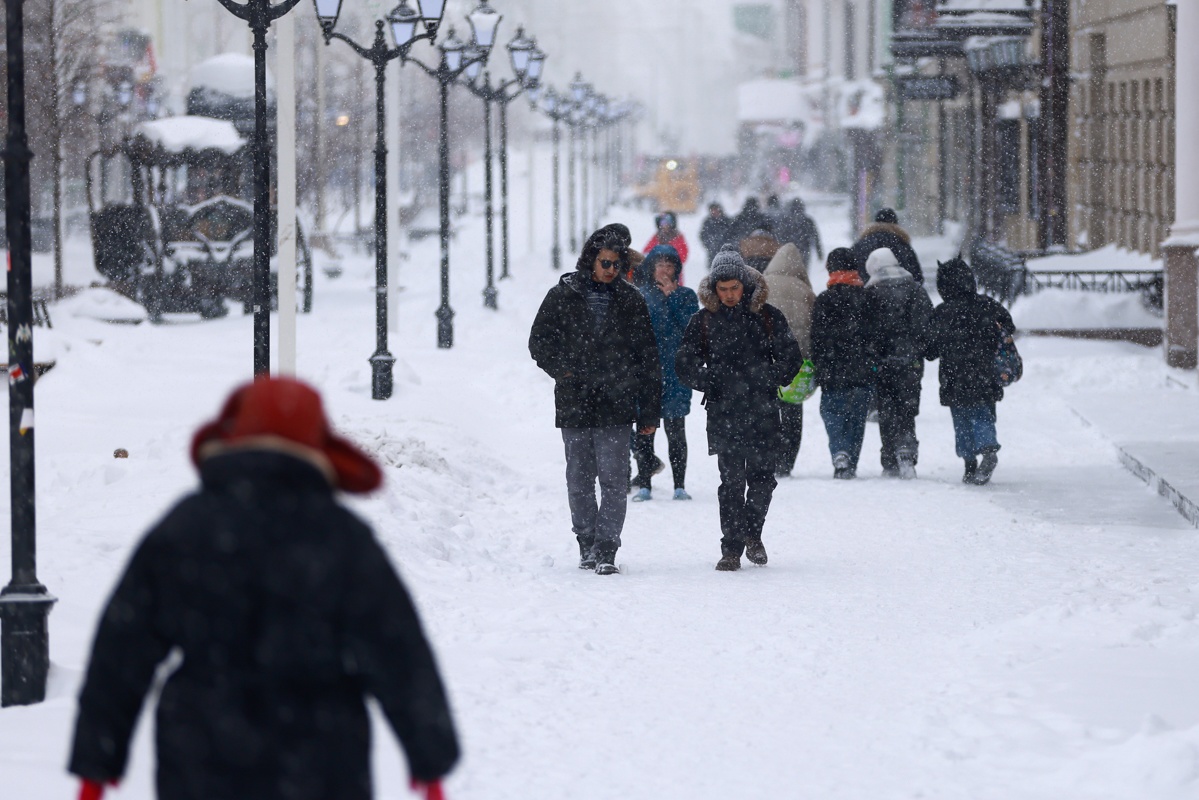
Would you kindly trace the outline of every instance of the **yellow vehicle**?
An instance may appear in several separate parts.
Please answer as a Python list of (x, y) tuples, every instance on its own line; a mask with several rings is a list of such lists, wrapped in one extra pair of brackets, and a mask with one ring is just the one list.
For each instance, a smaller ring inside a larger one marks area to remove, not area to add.
[(653, 202), (656, 212), (673, 211), (683, 214), (691, 214), (699, 210), (702, 194), (699, 177), (698, 165), (693, 161), (674, 158), (658, 159), (656, 165), (650, 164), (653, 171), (652, 179), (637, 188), (637, 198)]

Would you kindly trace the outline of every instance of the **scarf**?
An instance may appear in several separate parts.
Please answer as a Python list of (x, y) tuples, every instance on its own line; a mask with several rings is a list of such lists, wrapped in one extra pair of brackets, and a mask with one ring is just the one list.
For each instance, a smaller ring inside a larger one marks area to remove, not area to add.
[(860, 275), (856, 270), (845, 270), (831, 273), (827, 284), (830, 288), (837, 285), (845, 285), (859, 287), (863, 287), (864, 284)]

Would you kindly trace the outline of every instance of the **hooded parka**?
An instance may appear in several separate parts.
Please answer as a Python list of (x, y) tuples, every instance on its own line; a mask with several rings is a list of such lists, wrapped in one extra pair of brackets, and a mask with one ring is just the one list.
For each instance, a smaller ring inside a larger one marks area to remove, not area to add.
[(252, 798), (259, 800), (367, 800), (371, 795), (371, 726), (365, 698), (373, 695), (404, 748), (413, 778), (428, 782), (445, 775), (458, 758), (458, 745), (443, 687), (410, 597), (370, 529), (337, 501), (320, 468), (285, 452), (248, 450), (214, 455), (200, 462), (201, 488), (172, 509), (140, 542), (102, 616), (83, 690), (69, 768), (76, 775), (101, 783), (120, 779), (125, 770), (133, 729), (158, 667), (172, 655), (178, 660), (157, 702), (157, 797), (161, 800)]
[(691, 408), (692, 390), (679, 379), (675, 367), (675, 356), (688, 322), (699, 309), (696, 292), (689, 288), (678, 286), (668, 297), (652, 280), (652, 271), (664, 260), (673, 265), (676, 281), (681, 274), (682, 264), (674, 248), (667, 245), (658, 247), (648, 253), (644, 261), (651, 273), (651, 282), (642, 288), (659, 353), (662, 383), (661, 413), (664, 419), (677, 419), (688, 415)]
[(1003, 390), (995, 378), (995, 363), (1000, 335), (1014, 333), (1015, 327), (1009, 312), (993, 299), (977, 293), (975, 278), (968, 264), (959, 257), (944, 264), (938, 264), (937, 287), (943, 301), (932, 313), (929, 323), (929, 337), (925, 355), (928, 360), (939, 359), (940, 399), (942, 406), (968, 407), (995, 403), (1003, 398)]
[(770, 297), (772, 304), (784, 314), (805, 358), (811, 358), (811, 322), (816, 296), (811, 284), (808, 268), (799, 249), (795, 244), (787, 243), (780, 248), (767, 267), (765, 273), (770, 285)]
[(683, 383), (703, 393), (707, 414), (707, 431), (710, 454), (741, 454), (776, 449), (781, 445), (777, 389), (790, 383), (803, 365), (800, 349), (782, 312), (767, 303), (769, 292), (766, 278), (747, 266), (745, 274), (743, 299), (736, 307), (729, 308), (720, 303), (710, 274), (701, 281), (698, 294), (702, 308), (689, 322), (676, 357), (676, 369)]
[(865, 268), (865, 263), (870, 254), (880, 248), (889, 249), (895, 256), (899, 265), (909, 273), (917, 283), (923, 284), (924, 278), (919, 259), (912, 246), (910, 236), (899, 224), (875, 222), (864, 229), (860, 237), (851, 248), (860, 266), (863, 282), (867, 281), (869, 277)]

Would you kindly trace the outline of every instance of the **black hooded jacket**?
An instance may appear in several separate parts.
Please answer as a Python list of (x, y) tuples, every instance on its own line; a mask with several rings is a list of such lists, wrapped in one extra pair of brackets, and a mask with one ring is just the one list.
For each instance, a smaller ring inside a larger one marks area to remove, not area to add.
[(1003, 399), (1003, 390), (995, 379), (995, 362), (1001, 332), (1011, 334), (1015, 329), (1011, 316), (997, 301), (977, 293), (975, 279), (969, 266), (960, 257), (938, 266), (937, 287), (943, 301), (933, 312), (929, 321), (929, 336), (925, 355), (928, 360), (939, 359), (940, 399), (942, 406), (967, 407), (993, 403)]
[(703, 307), (689, 321), (675, 359), (676, 372), (684, 384), (703, 393), (707, 416), (707, 432), (710, 454), (744, 454), (779, 446), (780, 426), (777, 389), (791, 382), (802, 366), (803, 360), (799, 347), (782, 312), (767, 303), (768, 292), (765, 278), (748, 269), (742, 302), (734, 308), (725, 307), (718, 301), (710, 274), (702, 280), (698, 294)]
[(827, 390), (834, 390), (873, 386), (875, 382), (880, 348), (878, 323), (879, 311), (877, 298), (863, 287), (846, 285), (833, 285), (817, 296), (812, 315), (811, 338), (811, 355), (818, 385)]
[[(593, 233), (585, 246), (575, 272), (563, 276), (547, 294), (535, 317), (529, 339), (529, 352), (539, 367), (555, 380), (556, 427), (563, 428), (595, 428), (637, 423), (638, 427), (656, 426), (660, 420), (661, 386), (659, 356), (647, 306), (638, 289), (619, 277), (605, 289), (611, 292), (607, 313), (598, 331), (585, 292), (590, 291), (592, 267), (613, 226)], [(617, 251), (627, 255), (627, 246)]]
[(100, 783), (122, 778), (133, 729), (159, 666), (173, 652), (180, 662), (166, 681), (157, 705), (157, 797), (163, 800), (210, 800), (224, 798), (367, 800), (371, 795), (371, 729), (365, 698), (373, 695), (403, 745), (413, 777), (429, 782), (446, 774), (458, 758), (458, 745), (442, 683), (409, 595), (369, 528), (340, 504), (318, 468), (291, 455), (263, 450), (214, 455), (201, 463), (201, 490), (181, 501), (138, 545), (101, 618), (79, 703), (69, 771)]

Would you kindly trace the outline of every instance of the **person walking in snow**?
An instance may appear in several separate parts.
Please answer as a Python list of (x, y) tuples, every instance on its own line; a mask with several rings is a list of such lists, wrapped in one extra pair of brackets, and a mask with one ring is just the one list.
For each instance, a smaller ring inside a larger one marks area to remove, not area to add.
[[(668, 457), (672, 473), (674, 488), (673, 498), (677, 500), (691, 500), (685, 489), (686, 470), (688, 455), (685, 422), (690, 411), (692, 390), (681, 382), (675, 370), (675, 355), (689, 319), (698, 311), (698, 300), (695, 291), (679, 285), (682, 264), (677, 252), (668, 245), (660, 245), (648, 253), (645, 260), (654, 277), (654, 283), (641, 289), (654, 331), (660, 362), (662, 386), (661, 397), (661, 411), (668, 444)], [(635, 503), (652, 499), (651, 479), (661, 462), (654, 453), (655, 433), (645, 434), (637, 433), (634, 450), (639, 475), (632, 482), (638, 489), (632, 499)]]
[(996, 431), (996, 404), (1005, 394), (995, 375), (996, 354), (1000, 337), (1013, 335), (1015, 327), (1009, 312), (995, 300), (978, 293), (974, 276), (968, 264), (959, 256), (944, 264), (938, 263), (936, 285), (943, 302), (931, 313), (925, 357), (929, 360), (939, 359), (940, 403), (950, 408), (955, 432), (955, 449), (965, 466), (962, 482), (982, 486), (989, 482), (997, 465), (999, 446)]
[(761, 537), (776, 481), (774, 474), (779, 446), (780, 428), (777, 393), (780, 386), (788, 385), (799, 371), (803, 360), (797, 343), (782, 312), (768, 303), (767, 279), (747, 266), (731, 243), (718, 253), (707, 276), (700, 282), (699, 299), (703, 308), (690, 319), (674, 362), (682, 383), (704, 393), (709, 453), (717, 456), (721, 480), (718, 493), (722, 539), (717, 571), (739, 570), (742, 552), (753, 564), (766, 565), (768, 557)]
[[(580, 549), (580, 567), (605, 575), (616, 573), (615, 559), (627, 510), (628, 454), (632, 425), (642, 435), (653, 435), (661, 416), (661, 382), (658, 351), (645, 300), (634, 286), (618, 277), (628, 270), (629, 235), (627, 227), (615, 223), (593, 232), (585, 244), (574, 273), (565, 275), (547, 294), (536, 315), (529, 338), (529, 352), (539, 367), (555, 380), (556, 426), (561, 429), (565, 449), (567, 489), (573, 530)], [(600, 489), (599, 502), (596, 497), (597, 478)]]
[(894, 209), (884, 208), (875, 214), (874, 223), (866, 227), (859, 238), (851, 248), (858, 263), (863, 283), (869, 279), (865, 271), (865, 263), (870, 254), (880, 248), (886, 248), (892, 251), (901, 267), (907, 271), (918, 284), (923, 284), (924, 280), (920, 262), (911, 244), (911, 237), (899, 224), (898, 217)]
[(675, 249), (682, 264), (686, 264), (689, 252), (687, 242), (677, 226), (677, 215), (671, 211), (665, 211), (655, 217), (656, 232), (641, 251), (646, 254), (659, 245), (669, 245)]
[[(769, 281), (771, 302), (783, 313), (805, 359), (811, 356), (811, 320), (816, 297), (810, 282), (807, 266), (796, 244), (786, 243), (779, 249), (764, 273)], [(782, 443), (775, 469), (777, 477), (789, 477), (795, 465), (802, 441), (803, 415), (803, 404), (779, 401)]]
[(749, 236), (742, 239), (739, 243), (739, 250), (740, 254), (748, 266), (758, 272), (764, 271), (780, 248), (780, 242), (769, 229), (762, 228), (755, 231)]
[(770, 230), (770, 221), (761, 209), (758, 197), (750, 196), (745, 201), (742, 208), (734, 220), (729, 241), (735, 245), (739, 246), (741, 240), (752, 235), (756, 230)]
[(884, 476), (913, 479), (919, 450), (915, 424), (919, 408), (924, 365), (923, 356), (932, 304), (927, 292), (900, 265), (890, 249), (880, 248), (869, 255), (866, 267), (870, 278), (865, 289), (876, 299), (877, 310), (878, 371), (876, 377), (876, 394), (881, 442), (881, 462)]
[(817, 384), (821, 387), (820, 412), (829, 438), (829, 447), (836, 479), (851, 479), (855, 477), (864, 437), (866, 418), (874, 391), (877, 365), (876, 321), (879, 315), (876, 298), (865, 291), (855, 256), (848, 248), (837, 248), (829, 253), (826, 266), (830, 275), (827, 289), (817, 297), (813, 310), (811, 336), (811, 359), (815, 367)]
[(809, 264), (811, 250), (815, 250), (817, 257), (823, 259), (824, 255), (818, 229), (813, 219), (806, 213), (803, 201), (796, 197), (788, 204), (786, 212), (781, 216), (779, 225), (775, 233), (780, 242), (794, 244), (801, 255), (805, 269)]
[(368, 526), (339, 502), (335, 492), (368, 493), (381, 485), (382, 472), (361, 450), (331, 431), (317, 391), (295, 380), (263, 378), (234, 391), (217, 418), (194, 436), (190, 454), (200, 473), (201, 487), (176, 505), (139, 543), (100, 619), (80, 698), (68, 770), (83, 779), (81, 797), (97, 800), (125, 774), (133, 730), (160, 666), (175, 661), (158, 700), (156, 726), (157, 796), (165, 800), (342, 798), (364, 800), (371, 797), (371, 728), (366, 699), (373, 696), (401, 742), (415, 786), (427, 800), (442, 798), (440, 782), (459, 758), (458, 741), (438, 669), (409, 594)]
[(734, 220), (727, 215), (720, 203), (714, 202), (708, 206), (708, 215), (702, 223), (700, 231), (700, 240), (707, 252), (707, 261), (709, 265), (723, 245), (731, 240)]

